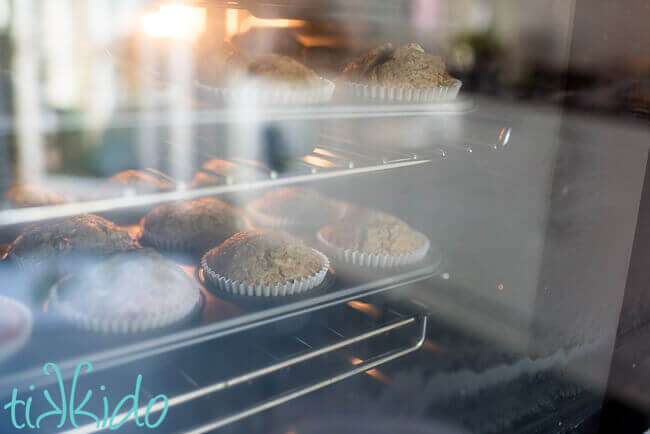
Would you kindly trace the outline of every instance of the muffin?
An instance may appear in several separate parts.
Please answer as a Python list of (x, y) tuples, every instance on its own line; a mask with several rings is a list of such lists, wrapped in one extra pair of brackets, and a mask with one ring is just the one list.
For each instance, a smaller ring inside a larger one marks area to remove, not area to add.
[(246, 209), (251, 222), (255, 227), (273, 229), (282, 229), (302, 235), (311, 236), (321, 227), (337, 220), (345, 214), (345, 207), (342, 203), (328, 198), (314, 190), (301, 187), (287, 187), (274, 190), (249, 203)]
[(123, 185), (126, 188), (131, 188), (137, 193), (149, 193), (165, 191), (170, 191), (175, 188), (174, 184), (167, 179), (162, 175), (151, 169), (143, 171), (139, 170), (128, 170), (117, 173), (110, 177), (109, 180), (114, 183)]
[(253, 105), (270, 103), (275, 104), (306, 104), (322, 102), (330, 100), (334, 90), (334, 83), (319, 76), (316, 72), (290, 57), (277, 54), (265, 54), (249, 57), (238, 52), (228, 59), (223, 76), (223, 87), (212, 87), (197, 83), (196, 89), (205, 97), (214, 97), (220, 102), (236, 105), (245, 104)]
[(322, 79), (317, 75), (315, 71), (305, 66), (296, 60), (284, 55), (274, 54), (263, 54), (259, 56), (251, 57), (247, 57), (241, 54), (235, 54), (229, 61), (230, 66), (234, 76), (247, 76), (251, 78), (267, 81), (272, 85), (295, 89), (315, 88), (323, 85)]
[(144, 219), (142, 226), (142, 242), (160, 249), (177, 250), (200, 254), (221, 243), (232, 235), (248, 228), (239, 210), (219, 200), (211, 198), (200, 198), (195, 200), (162, 204), (153, 209)]
[(75, 254), (81, 257), (104, 255), (115, 252), (129, 250), (136, 247), (135, 242), (127, 231), (121, 229), (111, 222), (99, 216), (90, 214), (84, 214), (67, 218), (36, 224), (19, 236), (11, 245), (8, 252), (9, 259), (22, 263), (26, 260), (39, 262), (62, 255), (70, 255)]
[(64, 196), (33, 185), (17, 185), (6, 191), (4, 195), (10, 206), (17, 208), (33, 207), (64, 204), (69, 201)]
[(200, 170), (196, 173), (191, 183), (191, 188), (197, 188), (203, 186), (227, 184), (236, 181), (250, 181), (263, 179), (264, 175), (260, 172), (252, 168), (246, 167), (221, 159), (211, 159), (202, 165)]
[(416, 43), (409, 43), (396, 48), (390, 43), (386, 43), (353, 60), (344, 68), (341, 77), (346, 83), (346, 88), (355, 95), (379, 99), (414, 101), (427, 102), (435, 100), (454, 98), (460, 88), (460, 82), (448, 74), (444, 62), (438, 57), (426, 53), (422, 47)]
[(358, 209), (350, 212), (336, 223), (323, 227), (318, 234), (318, 240), (341, 261), (366, 266), (392, 266), (408, 264), (421, 260), (428, 251), (430, 243), (424, 235), (414, 230), (404, 221), (394, 216), (375, 210)]
[(235, 234), (222, 244), (208, 251), (200, 261), (206, 280), (219, 289), (242, 295), (261, 296), (288, 295), (302, 293), (319, 285), (323, 280), (329, 266), (329, 261), (323, 254), (309, 247), (301, 240), (283, 232), (251, 230)]
[(131, 252), (119, 253), (85, 267), (76, 274), (63, 279), (53, 286), (50, 294), (53, 309), (77, 326), (92, 331), (108, 333), (130, 333), (154, 330), (176, 324), (198, 311), (201, 295), (197, 285), (184, 271), (158, 253), (150, 249), (141, 249)]

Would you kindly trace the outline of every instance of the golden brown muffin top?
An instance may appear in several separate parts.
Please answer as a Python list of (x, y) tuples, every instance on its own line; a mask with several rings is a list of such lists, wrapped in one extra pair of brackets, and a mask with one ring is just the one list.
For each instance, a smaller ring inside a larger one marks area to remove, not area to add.
[(175, 264), (158, 253), (150, 249), (140, 249), (136, 251), (117, 254), (82, 268), (76, 276), (62, 282), (59, 288), (59, 300), (67, 302), (74, 308), (88, 315), (100, 317), (119, 317), (125, 319), (139, 318), (148, 315), (163, 314), (176, 311), (180, 306), (189, 304), (190, 306), (198, 300), (199, 291), (192, 279)]
[(314, 251), (301, 240), (283, 232), (250, 230), (235, 234), (219, 246), (209, 251), (205, 258), (210, 269), (227, 278), (254, 284), (276, 284), (298, 280), (304, 277), (312, 276), (319, 272), (323, 266), (321, 259)]
[(410, 43), (403, 45), (396, 49), (389, 42), (372, 50), (349, 63), (343, 71), (342, 78), (349, 81), (393, 87), (399, 87), (420, 88), (452, 85), (454, 79), (446, 72), (446, 68), (440, 57), (427, 54), (421, 46), (416, 43)]
[(133, 170), (127, 170), (113, 175), (108, 179), (111, 181), (126, 185), (134, 188), (138, 191), (147, 192), (152, 192), (169, 191), (174, 189), (174, 184), (163, 178), (163, 177), (147, 171)]
[(61, 195), (33, 185), (17, 185), (6, 191), (4, 196), (9, 201), (11, 205), (19, 208), (52, 205), (59, 205), (67, 202), (67, 199)]
[(281, 85), (293, 88), (312, 88), (322, 86), (322, 81), (315, 71), (305, 66), (296, 60), (284, 55), (272, 54), (265, 54), (251, 58), (239, 54), (232, 57), (229, 62), (231, 66), (231, 75), (237, 77), (244, 74), (263, 79), (268, 80), (276, 85)]
[(219, 200), (211, 198), (201, 198), (188, 201), (166, 203), (158, 206), (148, 213), (143, 222), (144, 232), (161, 239), (183, 242), (192, 245), (196, 245), (197, 250), (206, 250), (219, 244), (232, 235), (243, 230), (247, 229), (241, 211)]
[(50, 256), (70, 253), (100, 255), (132, 249), (136, 246), (134, 241), (128, 232), (119, 228), (113, 223), (101, 217), (90, 214), (85, 214), (63, 219), (45, 222), (31, 227), (17, 238), (12, 244), (9, 251), (9, 257), (40, 260), (45, 259)]
[(322, 229), (321, 235), (330, 243), (340, 248), (376, 254), (397, 254), (410, 253), (422, 246), (422, 240), (414, 230), (404, 221), (394, 216), (379, 211), (366, 209), (358, 209), (343, 217), (339, 222), (329, 225)]

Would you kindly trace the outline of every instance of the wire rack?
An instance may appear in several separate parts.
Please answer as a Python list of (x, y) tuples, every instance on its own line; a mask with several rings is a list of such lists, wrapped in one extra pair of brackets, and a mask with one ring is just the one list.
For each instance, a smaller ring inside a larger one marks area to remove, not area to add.
[[(149, 357), (135, 365), (126, 361), (109, 369), (85, 375), (85, 382), (111, 385), (111, 394), (132, 393), (133, 384), (126, 380), (123, 385), (118, 379), (138, 376), (143, 366), (147, 367), (141, 389), (142, 402), (146, 401), (163, 392), (170, 400), (165, 430), (200, 433), (212, 431), (367, 371), (381, 381), (380, 366), (418, 350), (426, 339), (426, 313), (414, 306), (383, 304), (379, 299), (363, 301), (359, 300), (320, 311), (290, 332), (285, 331), (271, 333), (262, 325), (243, 333), (234, 334), (225, 339), (215, 338), (195, 343), (180, 350)], [(77, 433), (101, 432), (94, 422), (70, 431)], [(85, 408), (101, 415), (101, 401), (91, 401)], [(152, 415), (162, 411), (164, 406), (160, 403), (148, 409)], [(138, 417), (143, 418), (148, 408), (144, 406), (138, 409)], [(285, 321), (288, 327), (295, 327), (295, 319)], [(33, 412), (41, 411), (35, 399)], [(154, 387), (147, 378), (156, 378)], [(115, 418), (119, 420), (126, 416), (125, 412)]]
[[(231, 164), (256, 170), (259, 174), (255, 181), (243, 181), (228, 179), (224, 184), (190, 189), (186, 183), (155, 171), (176, 185), (176, 189), (168, 192), (134, 195), (132, 191), (112, 192), (106, 198), (73, 202), (60, 205), (31, 208), (0, 210), (0, 227), (33, 222), (45, 219), (66, 217), (83, 213), (96, 213), (155, 205), (170, 201), (185, 200), (208, 196), (215, 196), (232, 193), (237, 194), (254, 190), (322, 180), (346, 176), (358, 175), (426, 164), (441, 161), (451, 156), (477, 154), (502, 150), (510, 143), (512, 128), (507, 120), (486, 118), (479, 114), (473, 114), (474, 124), (480, 127), (480, 134), (472, 135), (471, 130), (466, 137), (440, 136), (432, 145), (416, 150), (401, 149), (396, 146), (369, 145), (353, 141), (342, 130), (330, 129), (321, 136), (319, 141), (306, 152), (282, 162), (283, 171), (276, 170), (272, 163), (237, 157), (226, 158)], [(197, 151), (199, 155), (192, 156), (194, 160), (203, 161), (213, 158), (224, 158), (217, 154), (204, 151)], [(210, 145), (210, 139), (197, 134), (195, 139), (199, 144)], [(167, 159), (168, 166), (176, 163)]]

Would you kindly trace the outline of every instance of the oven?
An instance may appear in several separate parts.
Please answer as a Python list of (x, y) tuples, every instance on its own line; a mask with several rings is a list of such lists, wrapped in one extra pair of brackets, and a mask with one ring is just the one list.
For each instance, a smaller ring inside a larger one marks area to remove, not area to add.
[[(0, 0), (0, 256), (0, 424), (2, 431), (85, 432), (111, 431), (297, 433), (642, 432), (649, 428), (647, 323), (650, 313), (647, 280), (649, 103), (648, 8), (642, 1), (592, 7), (584, 1), (547, 2), (407, 0), (301, 1), (150, 1)], [(198, 228), (200, 215), (182, 226), (171, 213), (162, 223), (179, 224), (167, 239), (147, 226), (155, 210), (208, 199), (227, 204), (250, 234), (285, 234), (308, 250), (301, 256), (254, 256), (240, 267), (251, 276), (267, 259), (273, 268), (303, 261), (314, 248), (328, 258), (316, 285), (305, 277), (250, 284), (209, 263), (212, 251), (222, 252), (239, 229), (209, 244), (220, 222)], [(152, 306), (175, 310), (175, 282), (189, 282), (199, 296), (190, 314), (168, 323), (151, 313)], [(422, 53), (438, 55), (454, 82), (419, 85), (401, 84), (404, 77), (436, 62)], [(301, 71), (258, 83), (253, 66), (274, 55)], [(357, 57), (388, 41), (394, 44), (390, 56), (372, 60), (377, 76), (345, 75), (346, 64), (370, 67)], [(127, 253), (116, 253), (105, 246), (116, 230), (134, 242)], [(400, 46), (417, 41), (414, 64), (399, 63)], [(391, 60), (399, 72), (393, 84), (381, 81)], [(36, 244), (34, 261), (26, 260), (19, 244)], [(315, 74), (318, 85), (295, 86), (301, 75)], [(395, 244), (413, 235), (418, 246), (398, 251)], [(97, 234), (87, 215), (109, 222)], [(299, 199), (284, 201), (286, 191), (301, 191)], [(114, 175), (135, 170), (139, 180)], [(379, 222), (359, 215), (379, 211)], [(342, 231), (338, 246), (328, 235)], [(156, 258), (139, 263), (139, 252)], [(87, 267), (109, 267), (99, 275)], [(110, 263), (120, 255), (135, 259)]]

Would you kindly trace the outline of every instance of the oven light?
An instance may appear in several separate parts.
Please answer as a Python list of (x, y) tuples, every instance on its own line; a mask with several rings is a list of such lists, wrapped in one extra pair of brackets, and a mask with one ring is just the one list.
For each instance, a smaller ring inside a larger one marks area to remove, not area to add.
[(158, 11), (144, 14), (142, 21), (143, 30), (148, 35), (154, 37), (164, 37), (192, 41), (198, 38), (206, 29), (206, 9), (201, 7), (189, 6), (177, 4), (160, 5)]

